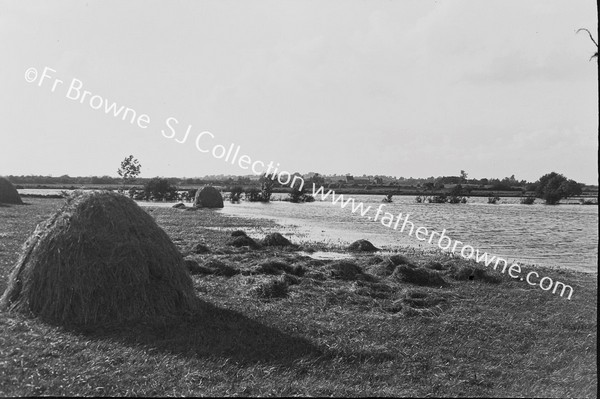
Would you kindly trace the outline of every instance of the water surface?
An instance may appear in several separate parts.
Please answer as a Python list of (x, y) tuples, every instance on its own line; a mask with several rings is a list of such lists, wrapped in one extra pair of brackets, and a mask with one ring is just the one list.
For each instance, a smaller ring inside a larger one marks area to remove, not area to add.
[[(521, 205), (518, 198), (502, 198), (499, 204), (487, 204), (487, 198), (472, 196), (467, 204), (438, 204), (416, 203), (414, 196), (394, 196), (393, 203), (385, 204), (382, 211), (391, 213), (396, 218), (399, 213), (415, 224), (415, 229), (420, 226), (439, 232), (445, 229), (449, 237), (494, 255), (527, 264), (569, 268), (589, 272), (597, 272), (598, 238), (598, 206), (568, 205), (547, 206), (542, 204)], [(376, 246), (391, 249), (403, 246), (420, 247), (424, 249), (437, 247), (436, 239), (430, 244), (407, 235), (409, 228), (400, 233), (401, 221), (397, 230), (383, 226), (379, 221), (374, 221), (375, 212), (381, 203), (382, 195), (354, 195), (354, 200), (372, 208), (365, 216), (352, 212), (348, 207), (341, 209), (339, 204), (318, 201), (313, 203), (297, 204), (281, 201), (275, 201), (267, 204), (243, 202), (236, 204), (227, 204), (221, 213), (239, 216), (266, 218), (286, 226), (295, 227), (300, 239), (345, 244), (361, 238), (369, 240)]]

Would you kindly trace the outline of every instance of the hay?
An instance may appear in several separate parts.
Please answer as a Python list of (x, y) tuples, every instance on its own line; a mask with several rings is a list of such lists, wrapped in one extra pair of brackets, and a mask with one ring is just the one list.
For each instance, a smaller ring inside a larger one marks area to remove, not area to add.
[(444, 265), (439, 262), (430, 262), (424, 266), (426, 267), (426, 268), (434, 270), (443, 271), (448, 269), (448, 267)]
[(213, 270), (207, 268), (203, 266), (200, 266), (197, 261), (190, 259), (184, 259), (184, 265), (188, 271), (191, 275), (212, 274), (213, 274)]
[(289, 241), (289, 240), (279, 233), (278, 234), (277, 232), (266, 235), (262, 241), (263, 246), (289, 246), (293, 244)]
[(10, 181), (4, 177), (0, 177), (0, 203), (9, 204), (13, 204), (22, 205), (23, 203), (21, 198), (16, 189)]
[(375, 247), (372, 243), (366, 240), (362, 239), (356, 241), (349, 245), (348, 249), (349, 251), (370, 252), (374, 252), (379, 250), (379, 248)]
[(227, 264), (219, 259), (214, 258), (210, 259), (204, 263), (204, 267), (209, 268), (207, 269), (212, 270), (212, 274), (219, 276), (231, 277), (240, 273), (240, 271), (234, 267)]
[(285, 278), (286, 277), (279, 277), (274, 279), (270, 279), (266, 281), (260, 282), (255, 286), (251, 288), (250, 292), (255, 296), (259, 298), (267, 299), (278, 298), (283, 298), (288, 296), (288, 289), (289, 285)]
[(502, 282), (502, 278), (500, 276), (489, 273), (488, 271), (482, 268), (469, 266), (463, 266), (455, 264), (452, 265), (448, 274), (452, 278), (461, 281), (469, 280), (482, 281), (486, 283), (494, 284), (498, 284)]
[(229, 245), (236, 247), (239, 247), (248, 246), (248, 247), (256, 249), (260, 247), (258, 243), (251, 238), (247, 236), (237, 236), (232, 240), (228, 242), (228, 246)]
[(292, 266), (283, 261), (275, 260), (266, 260), (260, 264), (256, 267), (255, 272), (262, 274), (269, 274), (276, 275), (286, 273), (297, 276), (303, 276), (306, 271), (301, 265), (296, 265)]
[(396, 268), (395, 264), (389, 260), (375, 265), (368, 266), (367, 271), (371, 274), (380, 277), (387, 277), (393, 274)]
[(86, 193), (77, 192), (70, 196), (62, 208), (44, 223), (39, 225), (26, 243), (21, 256), (10, 275), (8, 287), (0, 300), (0, 308), (31, 314), (44, 320), (65, 325), (83, 325), (120, 323), (125, 321), (163, 319), (195, 308), (195, 296), (191, 279), (185, 268), (182, 256), (166, 234), (149, 215), (130, 199), (122, 195), (105, 191), (95, 191)]
[(368, 266), (369, 265), (373, 265), (378, 264), (383, 262), (385, 260), (380, 256), (376, 255), (372, 257), (367, 261)]
[(390, 261), (395, 265), (408, 265), (412, 267), (416, 267), (413, 261), (403, 255), (399, 254), (395, 254), (389, 257)]
[(207, 245), (200, 243), (197, 244), (192, 246), (191, 250), (193, 253), (200, 254), (205, 254), (210, 252), (210, 248)]
[(204, 186), (201, 190), (197, 190), (194, 200), (194, 207), (201, 208), (223, 208), (224, 206), (223, 198), (221, 194), (217, 189), (212, 186)]
[(363, 276), (363, 272), (361, 268), (353, 262), (349, 261), (341, 260), (334, 263), (330, 265), (331, 275), (335, 278), (345, 280), (354, 280), (358, 279)]
[(438, 287), (445, 286), (446, 283), (437, 271), (421, 268), (416, 268), (405, 265), (399, 265), (395, 270), (391, 277), (392, 278), (402, 282), (425, 286), (434, 286)]

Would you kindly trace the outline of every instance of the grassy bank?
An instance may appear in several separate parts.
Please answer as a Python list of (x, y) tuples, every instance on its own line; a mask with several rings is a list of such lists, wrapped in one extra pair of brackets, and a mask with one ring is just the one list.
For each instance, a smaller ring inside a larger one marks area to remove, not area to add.
[[(168, 208), (146, 209), (188, 258), (200, 305), (197, 313), (164, 326), (155, 324), (114, 326), (83, 331), (51, 326), (16, 314), (0, 313), (0, 396), (71, 395), (312, 395), (597, 397), (597, 277), (577, 272), (542, 269), (540, 273), (573, 285), (576, 294), (569, 300), (506, 278), (497, 273), (474, 268), (473, 264), (438, 253), (404, 249), (396, 257), (357, 253), (351, 263), (318, 260), (299, 254), (297, 250), (329, 249), (320, 243), (306, 244), (301, 248), (262, 247), (257, 249), (230, 246), (231, 231), (241, 229), (256, 240), (279, 227), (271, 222), (223, 216), (210, 210), (187, 211)], [(5, 290), (7, 277), (25, 239), (33, 232), (35, 225), (55, 211), (63, 200), (30, 198), (25, 206), (0, 207), (0, 290)], [(208, 246), (209, 253), (196, 253), (196, 244)]]

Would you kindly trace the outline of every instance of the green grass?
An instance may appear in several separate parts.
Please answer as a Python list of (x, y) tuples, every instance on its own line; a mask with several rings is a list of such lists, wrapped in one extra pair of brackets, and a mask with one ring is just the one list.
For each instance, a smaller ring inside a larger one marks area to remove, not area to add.
[[(439, 271), (448, 285), (440, 288), (403, 283), (393, 276), (370, 274), (369, 270), (390, 260), (385, 256), (357, 254), (353, 261), (365, 272), (354, 279), (337, 279), (332, 273), (334, 261), (312, 260), (286, 248), (249, 249), (229, 246), (230, 232), (240, 228), (257, 240), (278, 227), (270, 222), (228, 217), (209, 210), (187, 211), (156, 207), (148, 210), (186, 256), (202, 265), (216, 259), (241, 271), (231, 277), (208, 274), (192, 276), (201, 306), (197, 314), (165, 324), (121, 325), (83, 331), (48, 325), (16, 314), (0, 313), (0, 396), (60, 395), (205, 395), (464, 396), (597, 397), (597, 277), (577, 272), (544, 269), (539, 273), (572, 285), (576, 291), (571, 301), (505, 278), (473, 280), (453, 278), (466, 262), (454, 259), (454, 267)], [(38, 223), (55, 211), (62, 200), (26, 199), (29, 205), (0, 207), (0, 290), (4, 290), (8, 273), (18, 256), (22, 244)], [(449, 259), (439, 253), (402, 249), (402, 254), (421, 267), (432, 262), (446, 263)], [(304, 274), (287, 278), (285, 266), (280, 275), (259, 266), (268, 260), (306, 270)], [(198, 256), (190, 250), (194, 244), (205, 243), (212, 252)], [(287, 281), (286, 289), (270, 295), (268, 290)], [(303, 250), (324, 249), (322, 243), (303, 245)]]

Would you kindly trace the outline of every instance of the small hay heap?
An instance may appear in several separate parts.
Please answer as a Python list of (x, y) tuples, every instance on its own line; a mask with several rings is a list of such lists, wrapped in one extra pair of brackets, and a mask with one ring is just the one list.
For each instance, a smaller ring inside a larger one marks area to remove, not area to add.
[(221, 194), (217, 189), (212, 186), (204, 186), (202, 189), (197, 191), (194, 200), (194, 206), (198, 208), (223, 208), (224, 206), (223, 198)]
[(118, 194), (106, 191), (96, 191), (84, 193), (77, 192), (70, 196), (62, 209), (44, 223), (40, 224), (24, 246), (23, 252), (10, 276), (8, 286), (0, 300), (0, 308), (32, 314), (44, 320), (65, 325), (86, 325), (115, 323), (168, 317), (193, 309), (195, 301), (192, 281), (185, 268), (182, 256), (166, 234), (149, 215), (130, 199)]
[(4, 177), (0, 177), (0, 203), (9, 204), (13, 204), (22, 205), (23, 203), (19, 194), (16, 189), (10, 181)]

